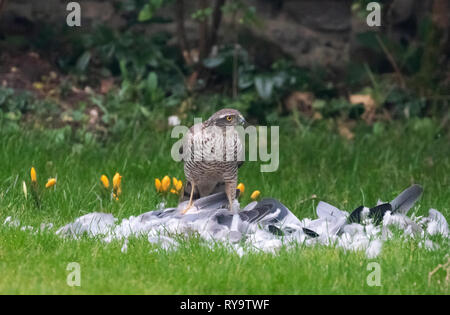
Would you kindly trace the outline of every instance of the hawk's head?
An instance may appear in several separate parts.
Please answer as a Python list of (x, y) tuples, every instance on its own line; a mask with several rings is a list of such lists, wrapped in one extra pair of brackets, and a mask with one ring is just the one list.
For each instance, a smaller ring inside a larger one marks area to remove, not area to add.
[(243, 116), (238, 110), (225, 108), (227, 109), (224, 109), (220, 110), (212, 115), (206, 122), (209, 126), (214, 125), (220, 127), (233, 126), (244, 125), (246, 122)]

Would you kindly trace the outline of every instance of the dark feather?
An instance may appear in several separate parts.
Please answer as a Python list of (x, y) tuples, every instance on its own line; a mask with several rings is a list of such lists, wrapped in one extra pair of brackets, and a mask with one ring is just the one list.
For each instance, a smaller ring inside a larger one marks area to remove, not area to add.
[(264, 198), (258, 202), (256, 206), (250, 210), (244, 212), (245, 213), (248, 218), (248, 222), (252, 223), (253, 222), (257, 222), (263, 218), (270, 213), (274, 213), (278, 210), (281, 212), (277, 216), (268, 222), (275, 224), (284, 219), (288, 214), (289, 210), (281, 203), (277, 200), (272, 198)]
[(302, 228), (304, 233), (313, 238), (319, 237), (319, 234), (307, 228)]
[(392, 207), (391, 204), (387, 203), (385, 203), (372, 208), (369, 211), (369, 217), (373, 219), (376, 226), (382, 222), (384, 215), (387, 211), (392, 211)]
[(364, 207), (362, 206), (360, 206), (354, 210), (349, 216), (348, 219), (348, 223), (361, 223), (361, 213)]
[(270, 232), (275, 235), (280, 236), (284, 236), (284, 232), (280, 229), (274, 225), (270, 225), (268, 226), (269, 232)]

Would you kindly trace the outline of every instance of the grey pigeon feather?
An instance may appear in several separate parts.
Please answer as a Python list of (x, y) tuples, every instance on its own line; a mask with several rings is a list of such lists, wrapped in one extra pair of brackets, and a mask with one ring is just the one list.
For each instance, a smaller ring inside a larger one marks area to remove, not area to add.
[(419, 198), (423, 192), (423, 188), (419, 185), (412, 185), (412, 186), (406, 189), (393, 200), (390, 203), (392, 207), (392, 213), (399, 213), (404, 214), (406, 215), (409, 210)]
[(207, 196), (199, 199), (194, 202), (195, 207), (197, 207), (197, 209), (203, 209), (211, 207), (214, 208), (220, 208), (228, 202), (226, 194), (223, 192), (219, 193), (218, 193)]
[[(429, 212), (429, 220), (430, 220), (429, 224), (428, 231), (431, 232), (430, 234), (435, 234), (437, 232), (446, 236), (447, 234), (448, 236), (449, 232), (448, 224), (445, 217), (444, 217), (442, 213), (435, 209), (430, 209)], [(430, 225), (430, 223), (435, 225), (436, 232), (434, 231), (432, 232), (432, 228)]]
[(339, 209), (325, 202), (321, 201), (320, 201), (317, 206), (316, 211), (319, 218), (330, 218), (334, 220), (342, 217), (346, 217), (345, 213)]

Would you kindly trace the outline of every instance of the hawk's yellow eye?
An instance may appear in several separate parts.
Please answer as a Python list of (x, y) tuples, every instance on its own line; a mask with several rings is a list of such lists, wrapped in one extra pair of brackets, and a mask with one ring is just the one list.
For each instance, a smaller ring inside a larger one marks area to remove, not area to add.
[(226, 116), (227, 121), (232, 121), (233, 119), (233, 117), (231, 116)]

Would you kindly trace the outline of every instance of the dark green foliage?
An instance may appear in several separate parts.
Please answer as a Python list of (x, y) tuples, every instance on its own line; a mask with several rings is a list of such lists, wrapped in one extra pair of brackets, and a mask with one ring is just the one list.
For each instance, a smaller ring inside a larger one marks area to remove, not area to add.
[[(172, 35), (162, 32), (145, 33), (151, 24), (166, 23), (170, 18), (158, 16), (162, 8), (175, 5), (175, 1), (153, 0), (131, 0), (115, 3), (116, 9), (124, 15), (126, 23), (121, 29), (113, 29), (104, 25), (98, 25), (89, 32), (75, 32), (66, 28), (62, 30), (45, 24), (38, 30), (36, 36), (16, 47), (35, 50), (55, 63), (59, 71), (70, 77), (59, 84), (61, 100), (67, 97), (74, 85), (82, 89), (87, 85), (97, 92), (103, 79), (113, 79), (114, 88), (103, 95), (94, 93), (81, 101), (69, 99), (71, 110), (61, 109), (57, 100), (48, 101), (34, 98), (29, 94), (6, 89), (0, 90), (0, 116), (11, 127), (30, 117), (43, 120), (46, 115), (58, 116), (68, 114), (73, 121), (71, 127), (84, 128), (88, 119), (87, 112), (93, 105), (101, 110), (102, 135), (116, 135), (130, 130), (130, 126), (147, 126), (151, 120), (166, 120), (165, 115), (177, 114), (184, 118), (191, 115), (210, 113), (217, 108), (236, 107), (252, 120), (262, 123), (276, 123), (284, 115), (292, 115), (293, 120), (308, 124), (312, 123), (310, 113), (295, 113), (285, 108), (286, 99), (294, 92), (309, 92), (315, 97), (310, 107), (316, 119), (361, 119), (366, 109), (363, 104), (351, 104), (348, 97), (353, 94), (368, 95), (374, 99), (376, 116), (370, 124), (386, 118), (399, 119), (437, 115), (445, 117), (448, 110), (448, 78), (442, 55), (442, 33), (427, 16), (417, 27), (416, 37), (408, 41), (395, 41), (385, 29), (357, 34), (357, 42), (373, 55), (373, 59), (381, 62), (372, 64), (372, 57), (363, 63), (350, 60), (341, 74), (320, 67), (299, 68), (291, 60), (281, 59), (269, 66), (257, 65), (254, 57), (241, 45), (239, 36), (228, 41), (218, 42), (213, 53), (200, 60), (200, 64), (187, 65), (178, 46), (169, 44)], [(256, 9), (244, 1), (224, 1), (221, 11), (226, 18), (231, 19), (236, 34), (241, 26), (261, 27)], [(209, 7), (184, 16), (197, 22), (213, 18), (213, 6), (208, 2)], [(353, 11), (366, 14), (367, 0), (354, 1)], [(398, 74), (389, 60), (390, 54), (400, 70)], [(190, 82), (195, 73), (200, 76)], [(192, 42), (191, 49), (199, 43)], [(6, 42), (14, 39), (6, 36)], [(100, 130), (92, 130), (95, 135)]]

